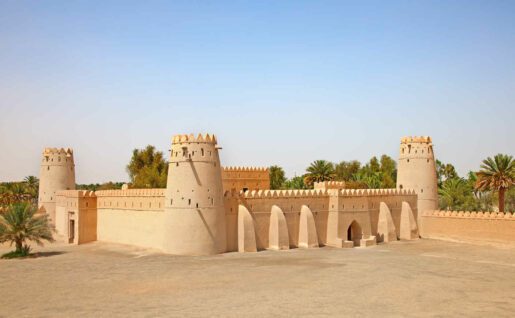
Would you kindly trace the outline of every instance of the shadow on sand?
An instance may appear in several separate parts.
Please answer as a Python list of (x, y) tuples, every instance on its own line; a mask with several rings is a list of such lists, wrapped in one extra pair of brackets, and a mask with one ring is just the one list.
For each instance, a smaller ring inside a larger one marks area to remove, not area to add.
[(67, 253), (68, 252), (58, 251), (50, 251), (48, 252), (40, 252), (32, 253), (27, 257), (32, 258), (48, 257), (60, 255)]

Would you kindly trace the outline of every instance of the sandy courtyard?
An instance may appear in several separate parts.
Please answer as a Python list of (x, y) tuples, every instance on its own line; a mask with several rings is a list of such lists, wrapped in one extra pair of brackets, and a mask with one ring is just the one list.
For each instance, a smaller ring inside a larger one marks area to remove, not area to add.
[[(100, 317), (127, 316), (150, 317), (196, 317), (203, 316), (234, 317), (293, 316), (414, 317), (481, 317), (485, 316), (510, 317), (515, 316), (515, 250), (427, 240), (409, 242), (398, 242), (365, 249), (344, 249), (324, 248), (307, 250), (299, 249), (279, 252), (269, 251), (245, 254), (233, 253), (209, 257), (181, 257), (165, 255), (113, 244), (95, 243), (78, 246), (55, 244), (36, 250), (46, 252), (43, 257), (21, 260), (0, 260), (0, 317), (64, 317), (79, 316)], [(0, 247), (0, 253), (7, 251), (6, 247)]]

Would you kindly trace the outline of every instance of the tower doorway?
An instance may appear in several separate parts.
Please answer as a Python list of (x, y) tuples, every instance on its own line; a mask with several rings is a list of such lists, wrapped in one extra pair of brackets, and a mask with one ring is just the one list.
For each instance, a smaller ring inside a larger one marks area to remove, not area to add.
[(75, 234), (75, 222), (74, 217), (73, 219), (74, 214), (73, 212), (69, 212), (68, 215), (68, 243), (72, 243), (74, 242)]
[(359, 224), (355, 221), (353, 221), (349, 226), (347, 230), (347, 241), (352, 241), (355, 247), (356, 246), (360, 246), (360, 241), (362, 238), (362, 230)]

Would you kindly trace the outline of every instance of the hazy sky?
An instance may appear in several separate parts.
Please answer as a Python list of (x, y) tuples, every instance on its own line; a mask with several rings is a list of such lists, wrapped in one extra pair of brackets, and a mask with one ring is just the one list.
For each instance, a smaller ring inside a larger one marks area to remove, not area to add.
[(478, 167), (482, 159), (500, 152), (515, 155), (515, 1), (144, 1), (0, 1), (0, 181), (18, 180), (39, 173), (39, 159), (44, 146), (74, 148), (78, 183), (127, 180), (125, 169), (134, 148), (151, 144), (168, 154), (172, 134), (209, 131), (218, 135), (223, 165), (283, 166), (289, 176), (303, 173), (306, 166), (315, 159), (366, 161), (373, 155), (388, 154), (397, 159), (400, 138), (405, 135), (429, 135), (433, 137), (437, 159), (455, 164), (461, 174)]

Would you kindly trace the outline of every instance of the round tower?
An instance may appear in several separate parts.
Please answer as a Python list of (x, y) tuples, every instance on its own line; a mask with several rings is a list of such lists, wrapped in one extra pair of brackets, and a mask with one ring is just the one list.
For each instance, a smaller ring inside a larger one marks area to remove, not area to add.
[(65, 149), (49, 148), (45, 148), (42, 154), (42, 159), (39, 178), (39, 186), (38, 207), (40, 211), (48, 213), (51, 220), (51, 223), (55, 225), (56, 192), (62, 190), (70, 190), (75, 189), (75, 168), (73, 154), (73, 150), (69, 148)]
[(397, 182), (397, 189), (414, 190), (418, 197), (417, 212), (417, 220), (420, 228), (420, 223), (421, 215), (427, 210), (434, 210), (438, 208), (438, 197), (436, 168), (433, 150), (433, 146), (431, 138), (427, 137), (402, 137), (400, 147), (400, 155), (398, 163)]
[(194, 135), (178, 135), (173, 137), (169, 163), (167, 186), (165, 194), (165, 225), (163, 250), (168, 253), (184, 255), (205, 255), (222, 253), (226, 251), (225, 211), (223, 198), (222, 175), (216, 138), (208, 134), (204, 136), (199, 134), (196, 138)]

